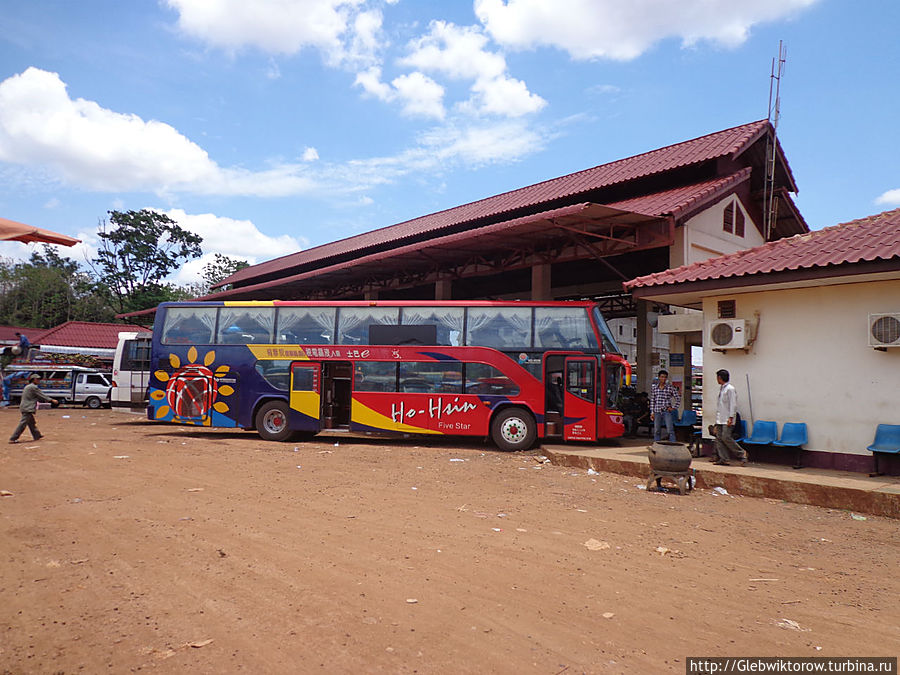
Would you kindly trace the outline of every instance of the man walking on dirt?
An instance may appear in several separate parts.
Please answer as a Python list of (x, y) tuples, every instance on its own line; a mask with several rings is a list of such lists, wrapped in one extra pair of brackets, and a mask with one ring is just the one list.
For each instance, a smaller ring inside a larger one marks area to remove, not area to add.
[(39, 387), (41, 376), (35, 372), (28, 376), (28, 383), (22, 393), (20, 406), (21, 418), (15, 430), (9, 440), (10, 443), (18, 443), (18, 439), (27, 425), (35, 441), (43, 437), (36, 427), (35, 416), (38, 400), (50, 403), (55, 408), (59, 403), (42, 392)]
[(729, 371), (720, 368), (716, 374), (720, 388), (717, 401), (715, 445), (717, 456), (713, 463), (723, 465), (729, 465), (730, 454), (740, 461), (741, 467), (747, 464), (747, 452), (732, 438), (732, 430), (735, 420), (737, 401), (737, 393), (735, 387), (729, 383), (730, 377)]

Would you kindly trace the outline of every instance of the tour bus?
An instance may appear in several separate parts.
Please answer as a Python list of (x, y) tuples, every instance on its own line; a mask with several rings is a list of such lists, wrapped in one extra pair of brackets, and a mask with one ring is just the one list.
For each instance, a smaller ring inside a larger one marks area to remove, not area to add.
[(147, 406), (147, 394), (150, 372), (151, 333), (146, 331), (140, 332), (120, 332), (113, 362), (111, 400), (111, 406), (115, 408), (126, 408), (142, 410)]
[(213, 301), (164, 303), (157, 308), (152, 340), (148, 419), (192, 425), (255, 429), (264, 440), (283, 440), (336, 430), (359, 433), (459, 435), (489, 437), (503, 450), (527, 449), (538, 439), (589, 441), (623, 435), (622, 414), (615, 408), (619, 386), (631, 367), (623, 358), (599, 309), (592, 302), (398, 301), (345, 301), (328, 303), (309, 301)]
[(78, 403), (93, 409), (99, 408), (108, 403), (111, 384), (108, 374), (95, 369), (77, 366), (35, 363), (8, 365), (4, 371), (5, 376), (12, 375), (9, 391), (10, 405), (18, 403), (30, 374), (36, 373), (41, 376), (40, 389), (48, 396), (64, 403)]

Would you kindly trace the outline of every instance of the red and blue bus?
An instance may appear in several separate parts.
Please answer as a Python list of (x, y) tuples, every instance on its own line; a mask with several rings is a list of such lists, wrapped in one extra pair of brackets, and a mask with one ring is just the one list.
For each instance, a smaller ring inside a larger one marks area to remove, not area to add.
[(263, 439), (279, 441), (313, 436), (324, 430), (379, 434), (422, 434), (490, 437), (502, 450), (528, 449), (537, 439), (587, 441), (623, 435), (622, 415), (616, 408), (619, 387), (629, 370), (598, 307), (591, 302), (397, 301), (225, 301), (163, 303), (157, 309), (151, 347), (148, 419), (198, 426), (255, 429)]

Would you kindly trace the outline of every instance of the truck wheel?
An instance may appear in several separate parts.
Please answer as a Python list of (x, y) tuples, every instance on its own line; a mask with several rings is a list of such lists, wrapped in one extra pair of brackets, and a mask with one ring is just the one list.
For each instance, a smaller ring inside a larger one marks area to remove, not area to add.
[(85, 400), (85, 404), (88, 408), (93, 409), (98, 409), (102, 406), (102, 401), (98, 397), (94, 396), (90, 396)]
[(263, 440), (278, 441), (287, 441), (292, 437), (293, 433), (288, 423), (289, 411), (287, 403), (283, 401), (268, 401), (257, 412), (255, 425), (259, 435)]
[(492, 439), (499, 449), (506, 451), (516, 451), (525, 450), (531, 447), (535, 441), (537, 436), (535, 419), (526, 409), (515, 407), (502, 409), (494, 418), (491, 425), (491, 435)]

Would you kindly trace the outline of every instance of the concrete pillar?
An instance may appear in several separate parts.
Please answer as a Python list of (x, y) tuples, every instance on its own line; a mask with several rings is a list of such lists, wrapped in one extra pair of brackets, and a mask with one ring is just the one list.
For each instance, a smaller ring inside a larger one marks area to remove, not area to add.
[(636, 340), (637, 386), (637, 392), (645, 391), (649, 393), (652, 380), (652, 368), (651, 353), (653, 348), (652, 339), (652, 328), (648, 322), (649, 303), (644, 300), (636, 300)]
[(545, 301), (552, 300), (551, 289), (551, 265), (547, 263), (537, 263), (532, 268), (532, 277), (531, 300), (536, 301)]
[[(682, 409), (690, 409), (691, 405), (690, 392), (691, 379), (690, 356), (690, 348), (684, 335), (674, 334), (669, 336), (669, 381), (680, 389), (682, 396)], [(679, 356), (684, 359), (679, 366)]]
[(452, 280), (449, 278), (440, 278), (435, 283), (435, 300), (452, 300)]

